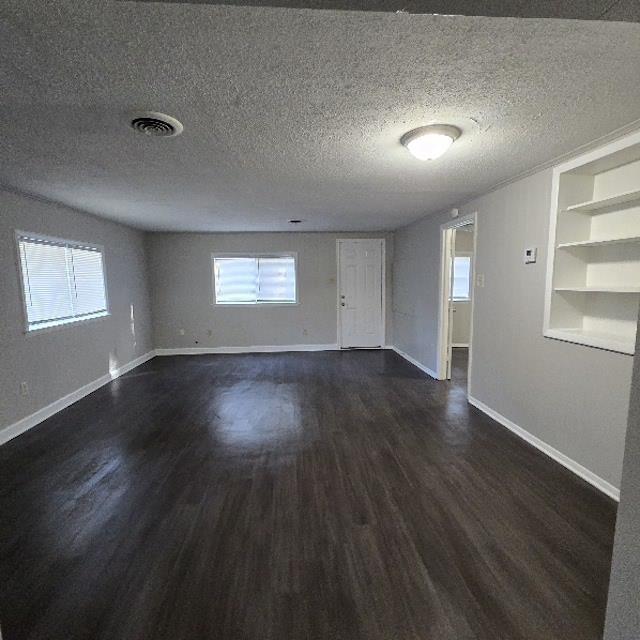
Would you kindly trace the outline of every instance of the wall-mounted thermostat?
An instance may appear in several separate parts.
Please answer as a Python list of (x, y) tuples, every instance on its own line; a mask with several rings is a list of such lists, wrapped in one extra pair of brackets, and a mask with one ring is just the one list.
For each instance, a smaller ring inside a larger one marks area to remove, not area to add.
[(535, 247), (525, 248), (524, 257), (524, 263), (529, 264), (536, 263), (537, 259), (537, 248)]

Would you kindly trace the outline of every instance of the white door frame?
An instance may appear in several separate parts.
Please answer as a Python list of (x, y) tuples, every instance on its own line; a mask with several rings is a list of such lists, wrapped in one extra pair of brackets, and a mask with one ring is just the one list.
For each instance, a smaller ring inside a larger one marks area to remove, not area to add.
[(381, 269), (382, 267), (381, 279), (382, 313), (381, 342), (380, 349), (385, 348), (386, 342), (386, 242), (385, 238), (341, 238), (336, 240), (337, 269), (336, 288), (336, 306), (337, 328), (337, 345), (340, 350), (342, 347), (342, 331), (340, 317), (340, 305), (341, 301), (340, 296), (341, 287), (340, 278), (341, 271), (340, 256), (340, 243), (346, 241), (372, 241), (379, 240), (381, 244)]
[(473, 250), (471, 265), (471, 283), (472, 291), (471, 298), (469, 352), (469, 372), (467, 393), (470, 394), (470, 388), (473, 342), (473, 328), (475, 293), (475, 269), (477, 242), (477, 211), (473, 213), (458, 217), (440, 226), (440, 278), (439, 301), (438, 336), (437, 379), (442, 380), (447, 379), (448, 339), (449, 327), (449, 316), (448, 312), (450, 287), (450, 273), (448, 268), (451, 263), (451, 248), (447, 242), (448, 231), (454, 229), (472, 224), (474, 225)]

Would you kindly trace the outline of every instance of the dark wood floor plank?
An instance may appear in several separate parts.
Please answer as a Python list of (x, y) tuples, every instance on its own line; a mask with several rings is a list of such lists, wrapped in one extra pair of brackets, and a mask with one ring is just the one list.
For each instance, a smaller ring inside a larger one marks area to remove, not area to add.
[(616, 504), (466, 403), (464, 350), (456, 350), (452, 383), (436, 383), (392, 352), (372, 351), (156, 358), (104, 387), (0, 448), (0, 616), (5, 640), (454, 640), (596, 640), (601, 638)]

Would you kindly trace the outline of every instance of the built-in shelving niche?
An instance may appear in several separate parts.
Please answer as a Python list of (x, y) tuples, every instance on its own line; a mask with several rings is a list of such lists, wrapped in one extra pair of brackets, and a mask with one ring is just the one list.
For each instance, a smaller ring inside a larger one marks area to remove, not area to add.
[(544, 334), (548, 337), (628, 354), (634, 354), (640, 295), (640, 132), (554, 168)]

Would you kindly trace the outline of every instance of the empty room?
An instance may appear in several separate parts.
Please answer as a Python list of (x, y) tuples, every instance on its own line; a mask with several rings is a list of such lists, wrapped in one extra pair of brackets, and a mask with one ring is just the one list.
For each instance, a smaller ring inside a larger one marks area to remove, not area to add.
[(640, 354), (637, 346), (640, 297), (640, 1), (632, 0), (549, 2), (438, 0), (2, 0), (0, 18), (0, 640), (638, 640), (640, 636)]

